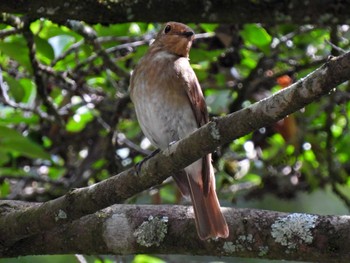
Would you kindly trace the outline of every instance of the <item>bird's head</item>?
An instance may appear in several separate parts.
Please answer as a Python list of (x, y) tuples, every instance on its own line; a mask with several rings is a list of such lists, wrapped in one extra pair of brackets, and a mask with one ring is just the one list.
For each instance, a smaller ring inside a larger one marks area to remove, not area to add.
[(168, 22), (163, 26), (161, 31), (158, 34), (153, 44), (152, 44), (161, 49), (177, 55), (179, 56), (188, 57), (191, 46), (195, 35), (193, 30), (187, 26), (181, 23), (175, 22)]

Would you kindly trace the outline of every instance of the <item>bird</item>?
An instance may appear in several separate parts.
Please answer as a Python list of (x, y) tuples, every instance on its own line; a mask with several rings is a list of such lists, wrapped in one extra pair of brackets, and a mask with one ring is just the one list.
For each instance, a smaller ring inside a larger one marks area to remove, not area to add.
[[(166, 149), (170, 144), (183, 138), (192, 133), (199, 128), (209, 122), (209, 118), (206, 103), (197, 77), (189, 62), (189, 52), (195, 37), (194, 31), (184, 24), (177, 22), (167, 22), (161, 29), (143, 57), (139, 60), (132, 73), (130, 81), (130, 97), (135, 107), (137, 119), (144, 134), (154, 146), (162, 150)], [(190, 197), (193, 205), (197, 232), (200, 239), (205, 240), (211, 238), (227, 238), (229, 234), (229, 229), (221, 210), (215, 188), (215, 177), (210, 153), (185, 168), (184, 172), (172, 176), (183, 194)]]

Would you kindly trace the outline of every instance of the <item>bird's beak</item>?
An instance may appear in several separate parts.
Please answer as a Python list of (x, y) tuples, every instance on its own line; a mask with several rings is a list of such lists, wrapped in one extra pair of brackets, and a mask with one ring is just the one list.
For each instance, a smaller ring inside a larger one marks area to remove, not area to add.
[(194, 34), (194, 32), (192, 31), (184, 31), (186, 32), (182, 32), (182, 35), (188, 38), (192, 37)]

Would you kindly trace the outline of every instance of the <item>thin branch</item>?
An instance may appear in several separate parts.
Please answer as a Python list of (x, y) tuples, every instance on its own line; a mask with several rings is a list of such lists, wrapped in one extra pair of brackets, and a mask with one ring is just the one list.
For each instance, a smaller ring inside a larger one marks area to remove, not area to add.
[(62, 119), (54, 105), (50, 99), (49, 95), (47, 94), (47, 90), (43, 79), (43, 75), (40, 66), (40, 64), (36, 57), (36, 49), (34, 41), (34, 36), (30, 28), (30, 21), (29, 21), (25, 23), (24, 32), (23, 34), (27, 41), (27, 45), (29, 50), (29, 56), (32, 68), (34, 73), (34, 77), (37, 88), (38, 94), (43, 102), (43, 103), (47, 108), (48, 112), (53, 115), (56, 121), (62, 126), (64, 126), (64, 120)]
[(53, 180), (48, 177), (40, 175), (41, 174), (25, 175), (21, 176), (15, 175), (7, 175), (5, 174), (0, 176), (0, 181), (6, 180), (6, 179), (10, 180), (19, 181), (23, 180), (28, 182), (32, 182), (45, 183), (49, 184), (53, 186), (58, 186), (63, 187), (61, 186), (66, 186), (67, 184), (63, 178), (62, 178), (58, 180)]
[(19, 110), (31, 112), (36, 114), (42, 119), (48, 120), (52, 121), (53, 119), (46, 113), (37, 108), (33, 107), (30, 107), (21, 103), (17, 103), (10, 98), (8, 94), (9, 87), (8, 87), (7, 83), (3, 81), (3, 77), (1, 69), (0, 70), (0, 99), (4, 104), (5, 105), (9, 106), (15, 109), (19, 109)]
[(115, 134), (117, 139), (118, 144), (120, 145), (124, 145), (132, 149), (141, 154), (146, 156), (152, 153), (151, 152), (151, 151), (142, 148), (138, 145), (133, 142), (126, 137), (124, 133), (120, 133), (120, 132)]
[(335, 182), (332, 182), (332, 190), (344, 203), (350, 212), (350, 201), (349, 197), (340, 190)]
[(23, 29), (24, 25), (24, 20), (23, 20), (17, 16), (5, 13), (1, 13), (0, 16), (0, 22), (10, 25), (15, 28), (19, 29)]
[(51, 62), (51, 67), (53, 67), (60, 61), (64, 59), (70, 54), (78, 50), (84, 43), (84, 41), (82, 40), (73, 44), (64, 52), (63, 52), (53, 60)]
[[(117, 46), (109, 48), (105, 50), (105, 53), (109, 54), (121, 51), (125, 49), (129, 49), (140, 46), (144, 45), (149, 41), (145, 40), (141, 40), (133, 42), (117, 45)], [(77, 65), (74, 70), (80, 69), (86, 65), (91, 63), (98, 58), (99, 58), (99, 54), (93, 54), (91, 56), (77, 64)]]
[(107, 67), (111, 69), (116, 74), (121, 77), (129, 77), (129, 73), (125, 71), (121, 68), (117, 66), (115, 62), (110, 58), (108, 54), (103, 48), (101, 44), (97, 39), (97, 34), (93, 28), (81, 22), (77, 21), (69, 20), (66, 24), (69, 28), (76, 32), (80, 34), (84, 37), (86, 42), (91, 43), (97, 55), (101, 56), (103, 60)]
[(14, 28), (10, 28), (12, 29), (8, 29), (0, 30), (0, 39), (6, 38), (7, 36), (14, 35), (20, 33), (21, 33), (22, 30), (20, 29)]
[(345, 54), (347, 51), (343, 49), (335, 44), (326, 39), (325, 42), (331, 46), (332, 48), (333, 49), (337, 51), (337, 52), (341, 54)]

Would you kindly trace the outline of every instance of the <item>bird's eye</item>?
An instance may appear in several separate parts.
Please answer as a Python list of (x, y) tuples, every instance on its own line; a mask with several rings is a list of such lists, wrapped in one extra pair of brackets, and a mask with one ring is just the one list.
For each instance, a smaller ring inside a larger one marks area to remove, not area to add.
[(167, 25), (164, 30), (165, 35), (166, 34), (171, 30), (171, 26), (169, 25)]

